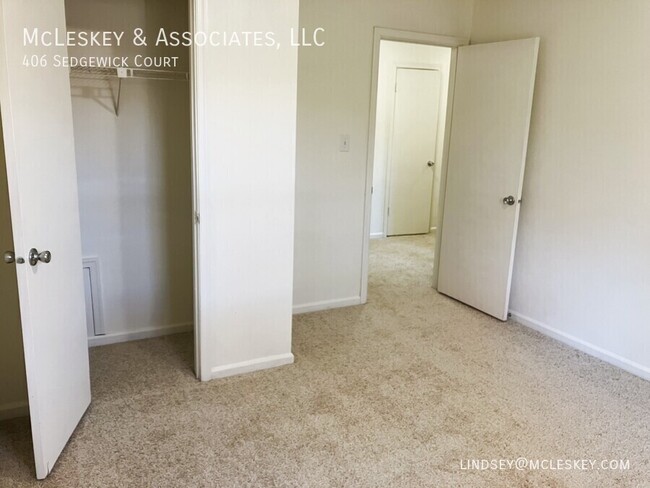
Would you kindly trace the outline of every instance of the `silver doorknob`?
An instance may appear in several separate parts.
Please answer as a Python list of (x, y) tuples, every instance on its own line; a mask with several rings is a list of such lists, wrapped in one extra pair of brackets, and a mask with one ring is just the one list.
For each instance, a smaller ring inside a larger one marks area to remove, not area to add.
[(428, 161), (427, 164), (428, 167), (433, 167), (435, 164), (435, 162), (433, 161)]
[(15, 253), (12, 251), (6, 251), (3, 256), (3, 259), (4, 263), (9, 264), (13, 264), (15, 261)]
[(39, 253), (36, 248), (32, 248), (29, 253), (28, 258), (30, 266), (36, 266), (39, 261), (48, 264), (51, 260), (51, 251), (44, 251)]
[(514, 196), (511, 195), (503, 198), (503, 203), (508, 205), (510, 206), (514, 205), (516, 201), (514, 197)]

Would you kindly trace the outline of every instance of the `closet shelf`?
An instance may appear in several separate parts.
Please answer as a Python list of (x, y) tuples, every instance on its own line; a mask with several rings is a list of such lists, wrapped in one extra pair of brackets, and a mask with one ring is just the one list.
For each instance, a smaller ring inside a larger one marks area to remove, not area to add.
[(118, 85), (117, 98), (115, 101), (115, 115), (119, 117), (119, 111), (122, 85), (122, 81), (129, 78), (138, 79), (160, 80), (185, 81), (189, 79), (187, 72), (168, 70), (147, 69), (135, 68), (108, 68), (86, 67), (70, 67), (70, 77), (80, 79), (96, 79), (103, 80), (118, 79)]
[(167, 80), (188, 81), (188, 73), (182, 71), (149, 69), (139, 68), (108, 68), (86, 67), (72, 67), (70, 70), (70, 76), (76, 78), (102, 79), (111, 78), (117, 78), (122, 79), (131, 78), (161, 80)]

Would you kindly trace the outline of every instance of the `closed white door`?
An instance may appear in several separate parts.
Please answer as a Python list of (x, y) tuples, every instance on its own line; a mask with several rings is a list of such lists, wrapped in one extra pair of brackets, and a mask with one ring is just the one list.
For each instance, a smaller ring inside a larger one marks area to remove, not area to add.
[[(69, 77), (68, 70), (52, 67), (53, 55), (66, 55), (66, 48), (25, 47), (23, 43), (23, 27), (37, 28), (43, 31), (66, 31), (64, 0), (0, 0), (0, 102), (15, 256), (17, 277), (36, 474), (40, 480), (48, 475), (90, 402), (90, 389), (88, 351), (84, 304), (84, 289)], [(24, 67), (25, 56), (47, 59), (48, 67)]]
[(399, 68), (397, 74), (391, 155), (389, 166), (389, 184), (387, 218), (387, 236), (418, 234), (424, 234), (430, 232), (430, 218), (432, 199), (434, 168), (437, 138), (441, 84), (440, 71), (434, 70)]
[(439, 291), (502, 320), (507, 318), (513, 264), (536, 71), (539, 38), (459, 47), (458, 53), (441, 244), (438, 283)]

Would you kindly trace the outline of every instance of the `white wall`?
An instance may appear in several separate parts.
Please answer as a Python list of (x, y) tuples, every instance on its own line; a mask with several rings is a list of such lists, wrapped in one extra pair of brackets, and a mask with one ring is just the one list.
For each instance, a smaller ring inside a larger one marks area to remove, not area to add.
[(474, 43), (538, 36), (542, 37), (519, 234), (515, 260), (511, 307), (518, 319), (642, 375), (650, 379), (650, 211), (650, 165), (650, 65), (647, 58), (650, 41), (650, 11), (647, 0), (484, 0), (477, 2), (472, 37)]
[[(117, 82), (72, 79), (72, 91), (83, 250), (84, 256), (98, 256), (101, 268), (105, 332), (115, 338), (129, 337), (132, 333), (181, 325), (188, 326), (192, 321), (192, 223), (189, 83), (180, 81), (124, 80), (122, 86), (119, 117), (115, 115), (113, 102), (117, 88)], [(138, 26), (155, 33), (159, 27), (180, 30), (188, 29), (188, 8), (186, 0), (120, 0), (108, 2), (100, 0), (66, 0), (67, 23), (70, 30), (127, 30), (126, 38)], [(189, 53), (187, 49), (137, 48), (128, 39), (121, 48), (69, 48), (70, 55), (159, 55), (163, 53), (181, 57), (181, 70), (188, 70)]]
[(381, 42), (378, 78), (376, 132), (374, 153), (372, 207), (371, 214), (371, 236), (384, 236), (385, 201), (387, 192), (387, 177), (391, 146), (393, 125), (396, 75), (396, 68), (403, 67), (438, 69), (441, 74), (441, 87), (438, 130), (433, 180), (433, 188), (431, 212), (431, 227), (435, 227), (437, 220), (437, 204), (439, 195), (441, 166), (448, 96), (451, 49), (440, 47), (383, 40)]
[(297, 80), (297, 49), (289, 46), (290, 29), (298, 27), (298, 0), (206, 0), (197, 2), (197, 30), (225, 32), (256, 31), (273, 31), (281, 47), (199, 48), (197, 52), (197, 80), (199, 188), (201, 223), (199, 227), (200, 331), (201, 339), (201, 378), (206, 379), (293, 362), (291, 343), (295, 177), (296, 100)]
[[(21, 326), (15, 265), (10, 265), (0, 262), (0, 420), (28, 413), (27, 392), (23, 351)], [(2, 126), (0, 121), (0, 254), (14, 249), (5, 163), (5, 156)]]
[[(359, 303), (361, 291), (361, 276), (367, 147), (369, 124), (373, 30), (375, 26), (461, 37), (469, 37), (473, 4), (472, 0), (410, 0), (406, 1), (380, 0), (301, 0), (300, 5), (300, 24), (307, 29), (326, 28), (324, 47), (305, 47), (300, 49), (298, 84), (298, 134), (296, 180), (296, 217), (294, 309), (299, 312), (324, 307)], [(340, 134), (350, 134), (350, 152), (338, 152)]]

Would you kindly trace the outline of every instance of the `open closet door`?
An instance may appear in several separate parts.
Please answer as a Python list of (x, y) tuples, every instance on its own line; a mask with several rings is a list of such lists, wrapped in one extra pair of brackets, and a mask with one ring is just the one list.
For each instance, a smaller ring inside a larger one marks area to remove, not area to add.
[(507, 318), (518, 221), (539, 45), (539, 38), (466, 46), (458, 49), (454, 97), (439, 264), (438, 291), (502, 320)]
[[(8, 184), (14, 240), (15, 262), (11, 264), (11, 253), (6, 254), (9, 265), (16, 265), (32, 432), (37, 478), (42, 479), (48, 475), (90, 402), (89, 362), (85, 318), (80, 231), (69, 77), (67, 69), (52, 67), (54, 55), (66, 55), (66, 48), (24, 46), (23, 28), (66, 32), (64, 0), (0, 0), (0, 105), (5, 146)], [(48, 66), (27, 67), (22, 64), (26, 55), (35, 59), (45, 56)]]

